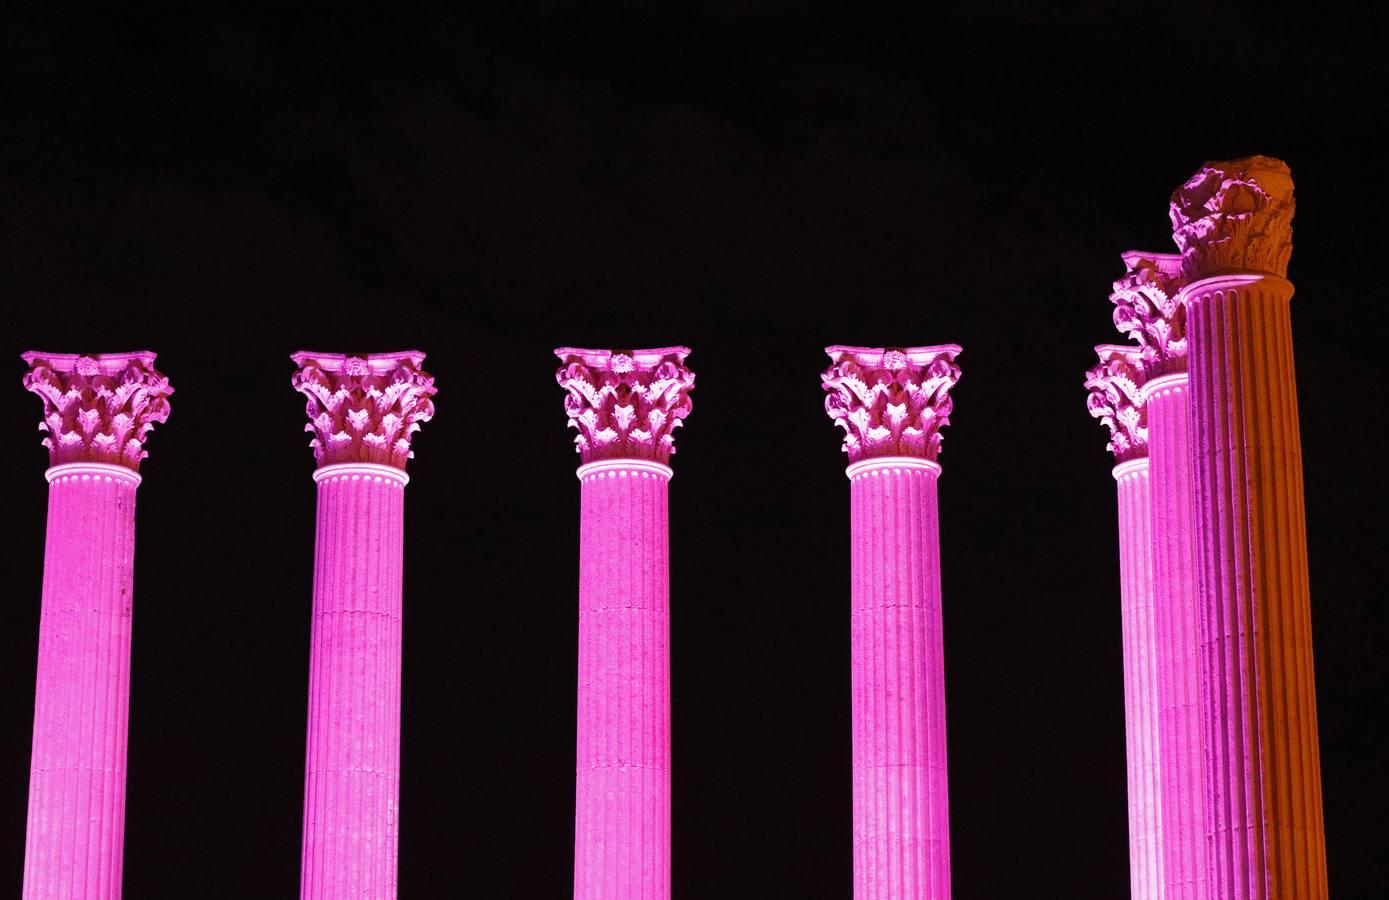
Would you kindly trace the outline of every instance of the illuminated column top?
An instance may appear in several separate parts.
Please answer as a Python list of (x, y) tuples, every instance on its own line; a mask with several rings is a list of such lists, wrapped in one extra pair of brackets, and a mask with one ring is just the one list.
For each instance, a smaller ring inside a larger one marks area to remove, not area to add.
[(290, 357), (299, 368), (292, 377), (293, 387), (308, 397), (306, 430), (314, 435), (310, 443), (319, 469), (316, 479), (330, 466), (352, 465), (369, 469), (382, 468), (403, 482), (406, 462), (414, 456), (411, 446), (413, 436), (434, 414), (433, 396), (437, 393), (433, 377), (420, 369), (425, 353), (409, 350), (400, 352), (352, 355), (299, 351)]
[(144, 351), (89, 355), (63, 354), (29, 351), (21, 356), (30, 369), (24, 378), (24, 386), (42, 399), (44, 407), (40, 430), (48, 433), (41, 443), (49, 449), (51, 472), (58, 467), (79, 464), (120, 467), (138, 474), (140, 461), (148, 455), (144, 445), (155, 424), (167, 421), (171, 409), (167, 398), (174, 392), (167, 378), (154, 369), (155, 353)]
[(842, 449), (848, 456), (850, 478), (864, 465), (880, 459), (906, 459), (938, 469), (937, 459), (942, 441), (941, 429), (948, 424), (953, 405), (949, 392), (960, 378), (960, 367), (954, 361), (963, 348), (954, 344), (903, 348), (876, 348), (835, 345), (825, 349), (832, 363), (820, 378), (826, 391), (825, 408), (832, 421), (845, 430)]
[(565, 410), (571, 427), (579, 431), (573, 442), (581, 460), (580, 475), (596, 464), (612, 460), (644, 460), (654, 464), (653, 469), (670, 475), (669, 458), (675, 452), (674, 431), (692, 411), (690, 395), (696, 376), (684, 363), (691, 350), (683, 346), (674, 347), (626, 351), (562, 347), (554, 352), (562, 363), (556, 374), (557, 383), (566, 391)]
[(1122, 254), (1127, 274), (1114, 282), (1110, 298), (1114, 305), (1113, 320), (1116, 328), (1136, 343), (1139, 354), (1139, 364), (1148, 382), (1169, 374), (1186, 371), (1187, 342), (1185, 324), (1185, 306), (1180, 297), (1180, 290), (1183, 284), (1180, 255), (1151, 253), (1137, 250)]
[(1117, 467), (1136, 460), (1145, 460), (1147, 456), (1148, 433), (1143, 395), (1144, 379), (1139, 348), (1122, 345), (1097, 345), (1095, 349), (1099, 362), (1086, 373), (1087, 407), (1091, 415), (1108, 429), (1110, 439), (1106, 447), (1114, 456)]
[(1255, 156), (1236, 160), (1206, 163), (1172, 195), (1169, 212), (1173, 228), (1173, 238), (1181, 253), (1181, 274), (1188, 283), (1220, 275), (1259, 273), (1285, 278), (1292, 249), (1292, 221), (1295, 211), (1291, 171), (1283, 161), (1271, 157)]

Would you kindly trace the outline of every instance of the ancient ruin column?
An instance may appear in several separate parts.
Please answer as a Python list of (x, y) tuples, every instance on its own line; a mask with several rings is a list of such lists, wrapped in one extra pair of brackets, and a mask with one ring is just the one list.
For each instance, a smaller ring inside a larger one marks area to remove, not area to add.
[(1114, 324), (1138, 343), (1144, 380), (1141, 401), (1146, 418), (1151, 510), (1153, 604), (1155, 615), (1161, 799), (1163, 883), (1167, 900), (1196, 900), (1205, 896), (1205, 838), (1202, 793), (1203, 757), (1200, 728), (1200, 652), (1190, 471), (1185, 310), (1177, 295), (1180, 288), (1180, 255), (1132, 252), (1123, 255), (1128, 273), (1113, 286)]
[(1135, 900), (1163, 900), (1163, 825), (1159, 732), (1158, 647), (1155, 628), (1147, 428), (1141, 394), (1143, 379), (1138, 347), (1102, 345), (1095, 348), (1100, 363), (1087, 372), (1088, 408), (1111, 432), (1108, 447), (1117, 462), (1112, 472), (1117, 483), (1121, 589), (1120, 593), (1127, 772), (1129, 859), (1131, 897)]
[(1290, 317), (1291, 284), (1284, 278), (1292, 247), (1293, 184), (1288, 167), (1276, 159), (1256, 157), (1207, 164), (1172, 195), (1171, 213), (1175, 240), (1182, 253), (1190, 377), (1190, 433), (1202, 665), (1202, 738), (1205, 749), (1205, 826), (1208, 836), (1208, 893), (1213, 898), (1325, 898), (1327, 892), (1299, 429)]
[(121, 897), (131, 648), (136, 495), (144, 442), (155, 423), (168, 420), (171, 385), (153, 366), (156, 354), (147, 352), (82, 356), (31, 351), (21, 357), (31, 367), (23, 383), (44, 401), (43, 442), (50, 452), (49, 491), (23, 887), (24, 900), (114, 900)]
[(834, 346), (825, 349), (832, 363), (822, 376), (827, 414), (843, 429), (851, 500), (851, 669), (854, 898), (860, 900), (938, 900), (951, 894), (945, 704), (937, 486), (941, 430), (949, 421), (952, 388), (961, 374), (954, 361), (962, 348), (948, 345), (899, 349)]
[(560, 348), (557, 381), (566, 390), (565, 409), (575, 429), (581, 491), (574, 897), (578, 900), (668, 900), (671, 888), (671, 779), (669, 629), (669, 551), (667, 495), (674, 430), (690, 412), (694, 374), (684, 364), (689, 348), (673, 347), (629, 352)]
[(399, 800), (404, 489), (413, 433), (433, 416), (434, 379), (419, 369), (426, 355), (417, 351), (351, 356), (303, 351), (294, 354), (294, 387), (308, 397), (307, 411), (316, 466), (317, 516), (301, 880), (302, 900), (392, 900), (396, 897)]

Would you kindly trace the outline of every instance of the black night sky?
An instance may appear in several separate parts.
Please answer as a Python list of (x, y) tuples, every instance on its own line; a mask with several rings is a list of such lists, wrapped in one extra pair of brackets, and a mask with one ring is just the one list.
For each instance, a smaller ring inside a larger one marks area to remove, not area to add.
[(1292, 18), (1177, 4), (1156, 16), (1090, 3), (1077, 12), (965, 3), (927, 17), (785, 2), (674, 14), (631, 5), (523, 2), (363, 14), (338, 4), (313, 13), (8, 14), (0, 35), (6, 97), (0, 122), (0, 281), (10, 385), (0, 393), (5, 591), (0, 655), (0, 894), (15, 896), (21, 880), (46, 499), (38, 401), (21, 389), (20, 351), (154, 350), (176, 388), (171, 419), (152, 435), (139, 502), (125, 887), (127, 898), (292, 898), (298, 887), (315, 500), (302, 398), (289, 387), (292, 350), (423, 350), (438, 381), (437, 418), (418, 435), (407, 495), (401, 897), (556, 898), (571, 891), (579, 485), (551, 348), (689, 345), (698, 382), (671, 483), (675, 895), (684, 899), (850, 897), (848, 481), (819, 383), (826, 344), (963, 344), (963, 373), (942, 457), (941, 502), (955, 897), (1116, 898), (1128, 889), (1115, 493), (1102, 428), (1087, 416), (1082, 381), (1096, 343), (1117, 341), (1106, 296), (1127, 248), (1171, 250), (1166, 198), (1204, 160), (1262, 153), (1286, 159), (1297, 182), (1293, 312), (1301, 409), (1327, 843), (1334, 897), (1377, 896), (1387, 878), (1382, 727), (1386, 678), (1383, 503), (1384, 177), (1387, 59), (1369, 22), (1307, 13)]

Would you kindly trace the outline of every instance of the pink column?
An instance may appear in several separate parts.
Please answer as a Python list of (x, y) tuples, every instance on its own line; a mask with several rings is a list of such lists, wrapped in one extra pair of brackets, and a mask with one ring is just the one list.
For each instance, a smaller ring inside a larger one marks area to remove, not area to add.
[(574, 897), (578, 900), (665, 900), (670, 897), (671, 850), (668, 485), (674, 430), (690, 412), (694, 375), (684, 364), (689, 348), (674, 347), (630, 352), (559, 348), (558, 383), (567, 391), (565, 405), (581, 462), (577, 472), (581, 485), (578, 693)]
[(1205, 816), (1209, 896), (1219, 898), (1325, 898), (1328, 894), (1322, 812), (1301, 460), (1290, 317), (1291, 284), (1284, 278), (1292, 247), (1293, 184), (1288, 167), (1276, 159), (1256, 157), (1207, 164), (1173, 195), (1171, 209), (1175, 240), (1181, 251), (1190, 351), (1190, 434), (1202, 666), (1202, 738), (1205, 751)]
[(952, 410), (949, 392), (961, 374), (954, 362), (960, 346), (898, 348), (826, 347), (832, 363), (822, 376), (827, 414), (846, 431), (843, 449), (848, 454), (851, 501), (851, 662), (854, 897), (858, 900), (936, 900), (950, 897), (949, 823), (937, 485), (941, 434)]
[(1181, 256), (1134, 252), (1123, 255), (1128, 273), (1113, 286), (1114, 324), (1138, 343), (1144, 377), (1141, 400), (1146, 414), (1151, 501), (1153, 602), (1155, 615), (1161, 797), (1163, 884), (1168, 900), (1195, 900), (1205, 896), (1205, 841), (1202, 794), (1203, 757), (1199, 705), (1200, 659), (1188, 437), (1185, 308), (1179, 298)]
[(171, 385), (153, 366), (156, 355), (148, 352), (81, 356), (30, 351), (21, 357), (31, 367), (23, 383), (44, 401), (43, 444), (50, 450), (49, 493), (23, 889), (24, 900), (112, 900), (121, 896), (123, 852), (136, 497), (144, 442), (155, 423), (168, 420)]
[(425, 357), (417, 351), (353, 356), (302, 351), (293, 355), (295, 388), (307, 396), (318, 495), (301, 884), (302, 900), (389, 900), (396, 897), (398, 848), (404, 491), (412, 434), (433, 415), (434, 378), (418, 369)]
[(1141, 397), (1143, 378), (1138, 347), (1103, 345), (1095, 348), (1100, 362), (1087, 373), (1088, 408), (1111, 432), (1109, 447), (1117, 463), (1113, 471), (1117, 483), (1121, 589), (1121, 615), (1127, 768), (1128, 823), (1131, 896), (1136, 900), (1163, 900), (1163, 833), (1165, 818), (1162, 802), (1159, 736), (1159, 649), (1155, 630), (1149, 467), (1145, 412)]

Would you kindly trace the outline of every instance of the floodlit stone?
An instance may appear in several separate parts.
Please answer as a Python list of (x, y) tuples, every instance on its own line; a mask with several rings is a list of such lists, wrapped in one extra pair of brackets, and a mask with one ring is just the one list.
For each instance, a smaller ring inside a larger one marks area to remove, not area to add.
[(1207, 836), (1207, 895), (1218, 900), (1328, 897), (1312, 648), (1303, 483), (1290, 310), (1293, 287), (1284, 277), (1291, 250), (1293, 184), (1286, 165), (1275, 159), (1255, 157), (1205, 166), (1172, 196), (1174, 239), (1182, 250), (1189, 365), (1189, 434), (1201, 664), (1201, 732), (1207, 765), (1204, 770), (1204, 825)]
[(1183, 283), (1180, 255), (1131, 252), (1123, 255), (1128, 273), (1113, 284), (1114, 325), (1136, 342), (1143, 382), (1139, 399), (1145, 414), (1149, 466), (1148, 480), (1151, 514), (1151, 557), (1158, 712), (1158, 749), (1160, 780), (1162, 889), (1167, 900), (1194, 900), (1204, 896), (1206, 878), (1202, 791), (1203, 760), (1200, 733), (1200, 658), (1194, 554), (1189, 445), (1186, 310), (1179, 293)]
[(358, 897), (392, 900), (396, 897), (399, 806), (404, 495), (413, 434), (433, 416), (434, 379), (419, 368), (425, 357), (417, 351), (356, 356), (306, 352), (294, 353), (293, 386), (308, 397), (306, 430), (314, 434), (311, 444), (316, 459), (317, 511), (301, 880), (301, 900), (339, 900)]
[(1143, 397), (1144, 378), (1141, 350), (1131, 346), (1102, 345), (1095, 348), (1099, 363), (1086, 373), (1087, 408), (1110, 432), (1109, 448), (1117, 462), (1113, 470), (1117, 490), (1121, 588), (1120, 592), (1127, 778), (1130, 896), (1135, 900), (1163, 900), (1163, 818), (1159, 740), (1159, 652), (1156, 634), (1151, 537), (1149, 423)]
[(87, 900), (117, 900), (121, 897), (134, 574), (135, 503), (144, 444), (155, 423), (168, 420), (170, 381), (154, 369), (155, 354), (147, 352), (85, 356), (30, 351), (21, 357), (30, 367), (23, 384), (43, 400), (44, 412), (40, 427), (50, 456), (48, 505), (23, 889), (24, 900), (77, 897)]
[(671, 762), (668, 487), (675, 429), (690, 412), (694, 373), (684, 365), (689, 348), (674, 347), (630, 352), (560, 348), (557, 381), (566, 392), (565, 405), (581, 460), (577, 472), (581, 487), (578, 688), (574, 900), (668, 900), (671, 892)]
[(941, 900), (951, 894), (946, 735), (937, 484), (942, 427), (948, 424), (952, 407), (949, 392), (961, 374), (954, 361), (962, 348), (949, 346), (903, 348), (828, 347), (831, 364), (822, 375), (827, 415), (844, 430), (851, 503), (851, 669), (854, 898), (864, 900), (884, 897)]

